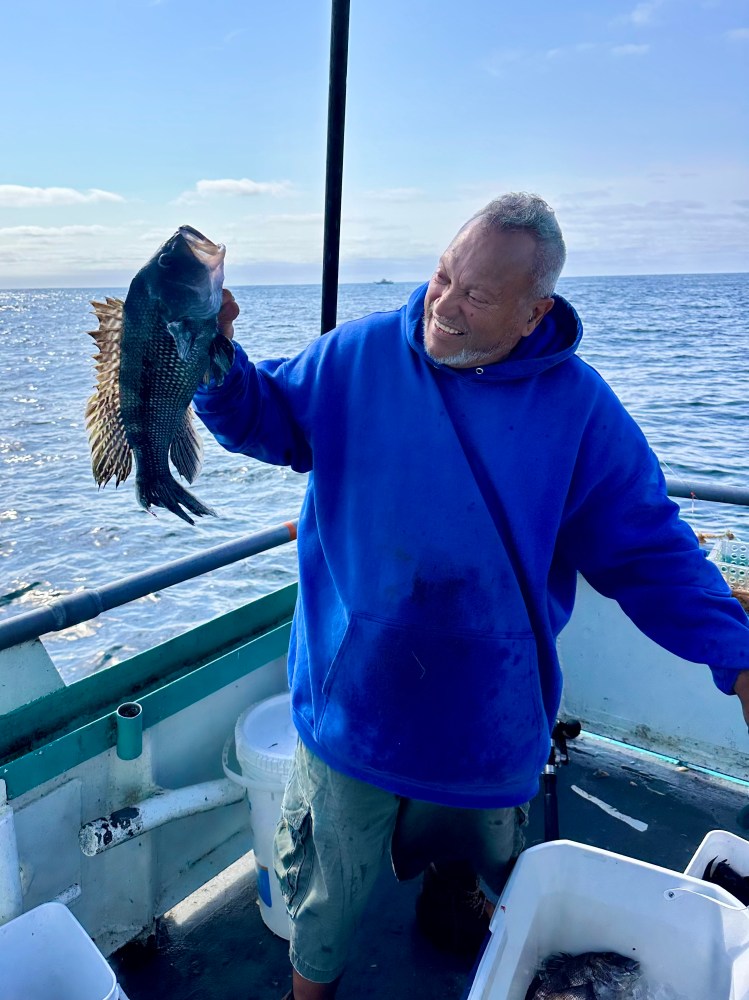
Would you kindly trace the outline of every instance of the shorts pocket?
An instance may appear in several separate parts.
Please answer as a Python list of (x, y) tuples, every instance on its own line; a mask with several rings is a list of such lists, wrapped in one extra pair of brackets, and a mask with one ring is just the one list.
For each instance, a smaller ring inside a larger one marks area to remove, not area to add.
[(313, 847), (311, 835), (311, 813), (309, 808), (290, 810), (284, 808), (276, 832), (274, 846), (274, 869), (289, 916), (294, 917), (305, 897), (309, 888), (313, 865)]

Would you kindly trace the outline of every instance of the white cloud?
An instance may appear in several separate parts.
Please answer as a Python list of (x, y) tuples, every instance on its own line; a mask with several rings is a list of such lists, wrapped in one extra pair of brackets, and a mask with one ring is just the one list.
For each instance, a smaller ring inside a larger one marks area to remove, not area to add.
[(407, 202), (422, 198), (425, 193), (422, 189), (411, 187), (404, 187), (402, 188), (395, 188), (372, 190), (364, 192), (364, 196), (373, 200), (379, 201), (396, 202)]
[(24, 225), (20, 226), (0, 228), (0, 237), (7, 238), (65, 238), (73, 236), (90, 236), (101, 235), (108, 231), (105, 227), (98, 225), (87, 226), (83, 225), (72, 225), (57, 227), (48, 227)]
[(22, 208), (45, 207), (107, 202), (125, 202), (124, 198), (117, 194), (99, 189), (92, 188), (85, 191), (62, 187), (35, 187), (7, 184), (0, 184), (0, 208)]
[(281, 213), (266, 216), (263, 221), (269, 223), (273, 223), (297, 225), (322, 225), (324, 221), (324, 217), (323, 213), (317, 212), (311, 213)]
[(243, 197), (264, 195), (279, 196), (290, 193), (292, 189), (292, 184), (288, 181), (256, 182), (248, 178), (234, 179), (225, 178), (212, 180), (203, 179), (198, 181), (192, 191), (183, 192), (176, 200), (175, 204), (187, 204), (213, 197)]
[(628, 56), (643, 55), (649, 52), (651, 46), (647, 44), (626, 44), (613, 47), (611, 51), (613, 55), (620, 56)]
[(526, 58), (527, 54), (524, 50), (516, 49), (497, 50), (490, 54), (485, 64), (485, 68), (488, 73), (493, 76), (502, 76), (506, 69), (513, 66)]
[(642, 2), (637, 4), (630, 13), (626, 15), (621, 20), (639, 27), (642, 27), (653, 23), (655, 11), (661, 6), (662, 0), (649, 0), (649, 2)]
[(726, 33), (727, 38), (732, 41), (745, 41), (749, 40), (749, 27), (743, 27), (741, 28), (736, 28), (731, 30)]
[(586, 42), (582, 42), (570, 46), (558, 47), (546, 51), (546, 58), (551, 59), (557, 58), (563, 56), (579, 54), (593, 50), (596, 47), (594, 43)]

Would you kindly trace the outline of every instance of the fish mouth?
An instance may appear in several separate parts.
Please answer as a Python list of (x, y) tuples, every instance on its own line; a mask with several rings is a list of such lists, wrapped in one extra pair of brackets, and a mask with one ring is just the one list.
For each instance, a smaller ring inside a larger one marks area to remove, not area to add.
[(216, 269), (223, 263), (226, 251), (225, 245), (214, 243), (197, 230), (190, 226), (185, 225), (179, 227), (179, 232), (198, 261), (212, 271)]

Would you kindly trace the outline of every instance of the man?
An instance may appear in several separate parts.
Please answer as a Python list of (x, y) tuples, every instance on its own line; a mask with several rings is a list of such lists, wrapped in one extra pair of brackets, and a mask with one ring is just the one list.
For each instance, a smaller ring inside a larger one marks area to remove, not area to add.
[[(710, 665), (718, 688), (748, 703), (749, 627), (746, 616), (666, 496), (659, 465), (639, 429), (601, 378), (575, 355), (583, 330), (575, 311), (553, 291), (566, 255), (555, 213), (539, 197), (512, 194), (493, 201), (463, 227), (445, 251), (428, 286), (417, 289), (403, 309), (344, 324), (295, 358), (252, 365), (241, 349), (223, 387), (199, 390), (194, 405), (208, 427), (226, 448), (311, 474), (299, 525), (299, 594), (288, 657), (292, 710), (300, 741), (276, 839), (276, 868), (291, 917), (292, 997), (319, 1000), (334, 996), (354, 928), (387, 850), (399, 877), (411, 877), (429, 866), (418, 911), (423, 927), (439, 940), (452, 920), (459, 929), (466, 918), (454, 906), (462, 900), (484, 930), (486, 910), (475, 873), (499, 891), (522, 844), (523, 805), (536, 794), (562, 689), (554, 641), (572, 612), (577, 570), (602, 593), (617, 600), (642, 631), (679, 656)], [(221, 319), (228, 335), (237, 310), (229, 295)]]

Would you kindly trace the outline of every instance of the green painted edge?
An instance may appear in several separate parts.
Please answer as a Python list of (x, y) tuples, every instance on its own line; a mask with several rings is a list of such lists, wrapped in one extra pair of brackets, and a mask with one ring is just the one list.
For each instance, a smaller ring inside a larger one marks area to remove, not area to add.
[(291, 621), (298, 585), (294, 583), (189, 630), (163, 643), (63, 688), (49, 693), (2, 716), (0, 727), (0, 765), (47, 744), (63, 735), (79, 731), (83, 723), (93, 721), (115, 709), (121, 702), (137, 700), (226, 653), (243, 647), (250, 639)]
[[(144, 728), (154, 725), (288, 652), (290, 622), (254, 638), (244, 645), (208, 661), (187, 674), (137, 699), (143, 707)], [(8, 799), (16, 798), (116, 745), (116, 727), (114, 715), (110, 712), (0, 767), (0, 779), (6, 780)]]

